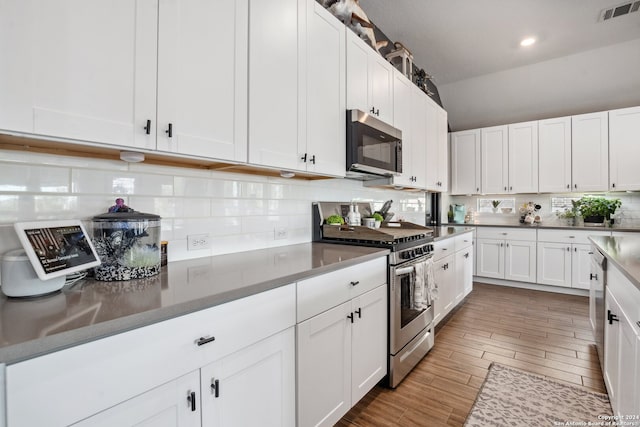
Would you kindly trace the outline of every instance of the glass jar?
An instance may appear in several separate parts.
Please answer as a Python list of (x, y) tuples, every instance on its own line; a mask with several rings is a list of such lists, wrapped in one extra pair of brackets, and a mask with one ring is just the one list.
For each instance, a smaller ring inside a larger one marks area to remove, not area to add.
[(161, 268), (161, 255), (160, 246), (161, 224), (159, 215), (135, 212), (114, 212), (98, 215), (93, 218), (93, 236), (92, 241), (102, 264), (94, 269), (95, 279), (102, 281), (116, 281), (136, 279), (157, 275)]

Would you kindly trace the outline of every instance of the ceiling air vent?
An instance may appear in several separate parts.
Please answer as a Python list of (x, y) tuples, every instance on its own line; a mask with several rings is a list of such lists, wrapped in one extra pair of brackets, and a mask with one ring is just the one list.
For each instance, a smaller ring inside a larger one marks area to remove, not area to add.
[(640, 0), (636, 0), (634, 1), (630, 1), (601, 11), (599, 21), (606, 21), (616, 17), (626, 15), (630, 13), (637, 12), (640, 8)]

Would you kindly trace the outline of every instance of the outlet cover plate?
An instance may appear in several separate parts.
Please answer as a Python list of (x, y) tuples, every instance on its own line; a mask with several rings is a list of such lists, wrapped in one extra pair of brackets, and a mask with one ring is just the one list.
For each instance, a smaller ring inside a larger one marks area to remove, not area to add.
[(199, 250), (210, 249), (211, 245), (211, 242), (209, 234), (199, 234), (197, 235), (191, 235), (187, 236), (188, 250)]

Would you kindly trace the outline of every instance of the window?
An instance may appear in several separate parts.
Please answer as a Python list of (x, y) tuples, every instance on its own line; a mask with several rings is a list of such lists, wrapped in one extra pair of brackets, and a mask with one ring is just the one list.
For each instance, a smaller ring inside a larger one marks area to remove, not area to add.
[(498, 212), (502, 212), (501, 208), (511, 208), (511, 213), (515, 212), (515, 199), (511, 198), (503, 198), (489, 199), (479, 198), (477, 201), (477, 212), (493, 212), (494, 205), (492, 201), (498, 201), (499, 203), (497, 204)]

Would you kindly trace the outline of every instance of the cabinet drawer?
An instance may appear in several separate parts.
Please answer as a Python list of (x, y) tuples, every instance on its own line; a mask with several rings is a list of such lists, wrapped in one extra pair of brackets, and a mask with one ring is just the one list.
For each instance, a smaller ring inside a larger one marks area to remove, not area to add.
[(298, 323), (358, 296), (385, 283), (387, 279), (387, 257), (381, 257), (376, 259), (298, 282), (297, 287), (297, 319)]
[[(6, 370), (7, 404), (7, 425), (67, 425), (78, 421), (183, 375), (295, 324), (295, 286), (288, 285), (231, 302), (80, 345), (8, 366)], [(213, 336), (216, 340), (201, 346), (195, 344), (199, 338)]]
[(463, 234), (454, 237), (455, 245), (455, 250), (456, 252), (472, 245), (472, 243), (473, 237), (471, 232), (468, 232)]
[(455, 235), (454, 237), (448, 238), (434, 243), (434, 249), (433, 260), (436, 261), (446, 256), (454, 253), (456, 249), (456, 240)]
[(589, 236), (610, 236), (611, 232), (600, 230), (574, 230), (570, 229), (562, 230), (545, 230), (539, 229), (537, 240), (542, 242), (569, 243), (588, 244), (592, 243), (588, 239)]
[(508, 240), (536, 241), (536, 229), (501, 228), (487, 227), (477, 227), (477, 238), (501, 239)]

